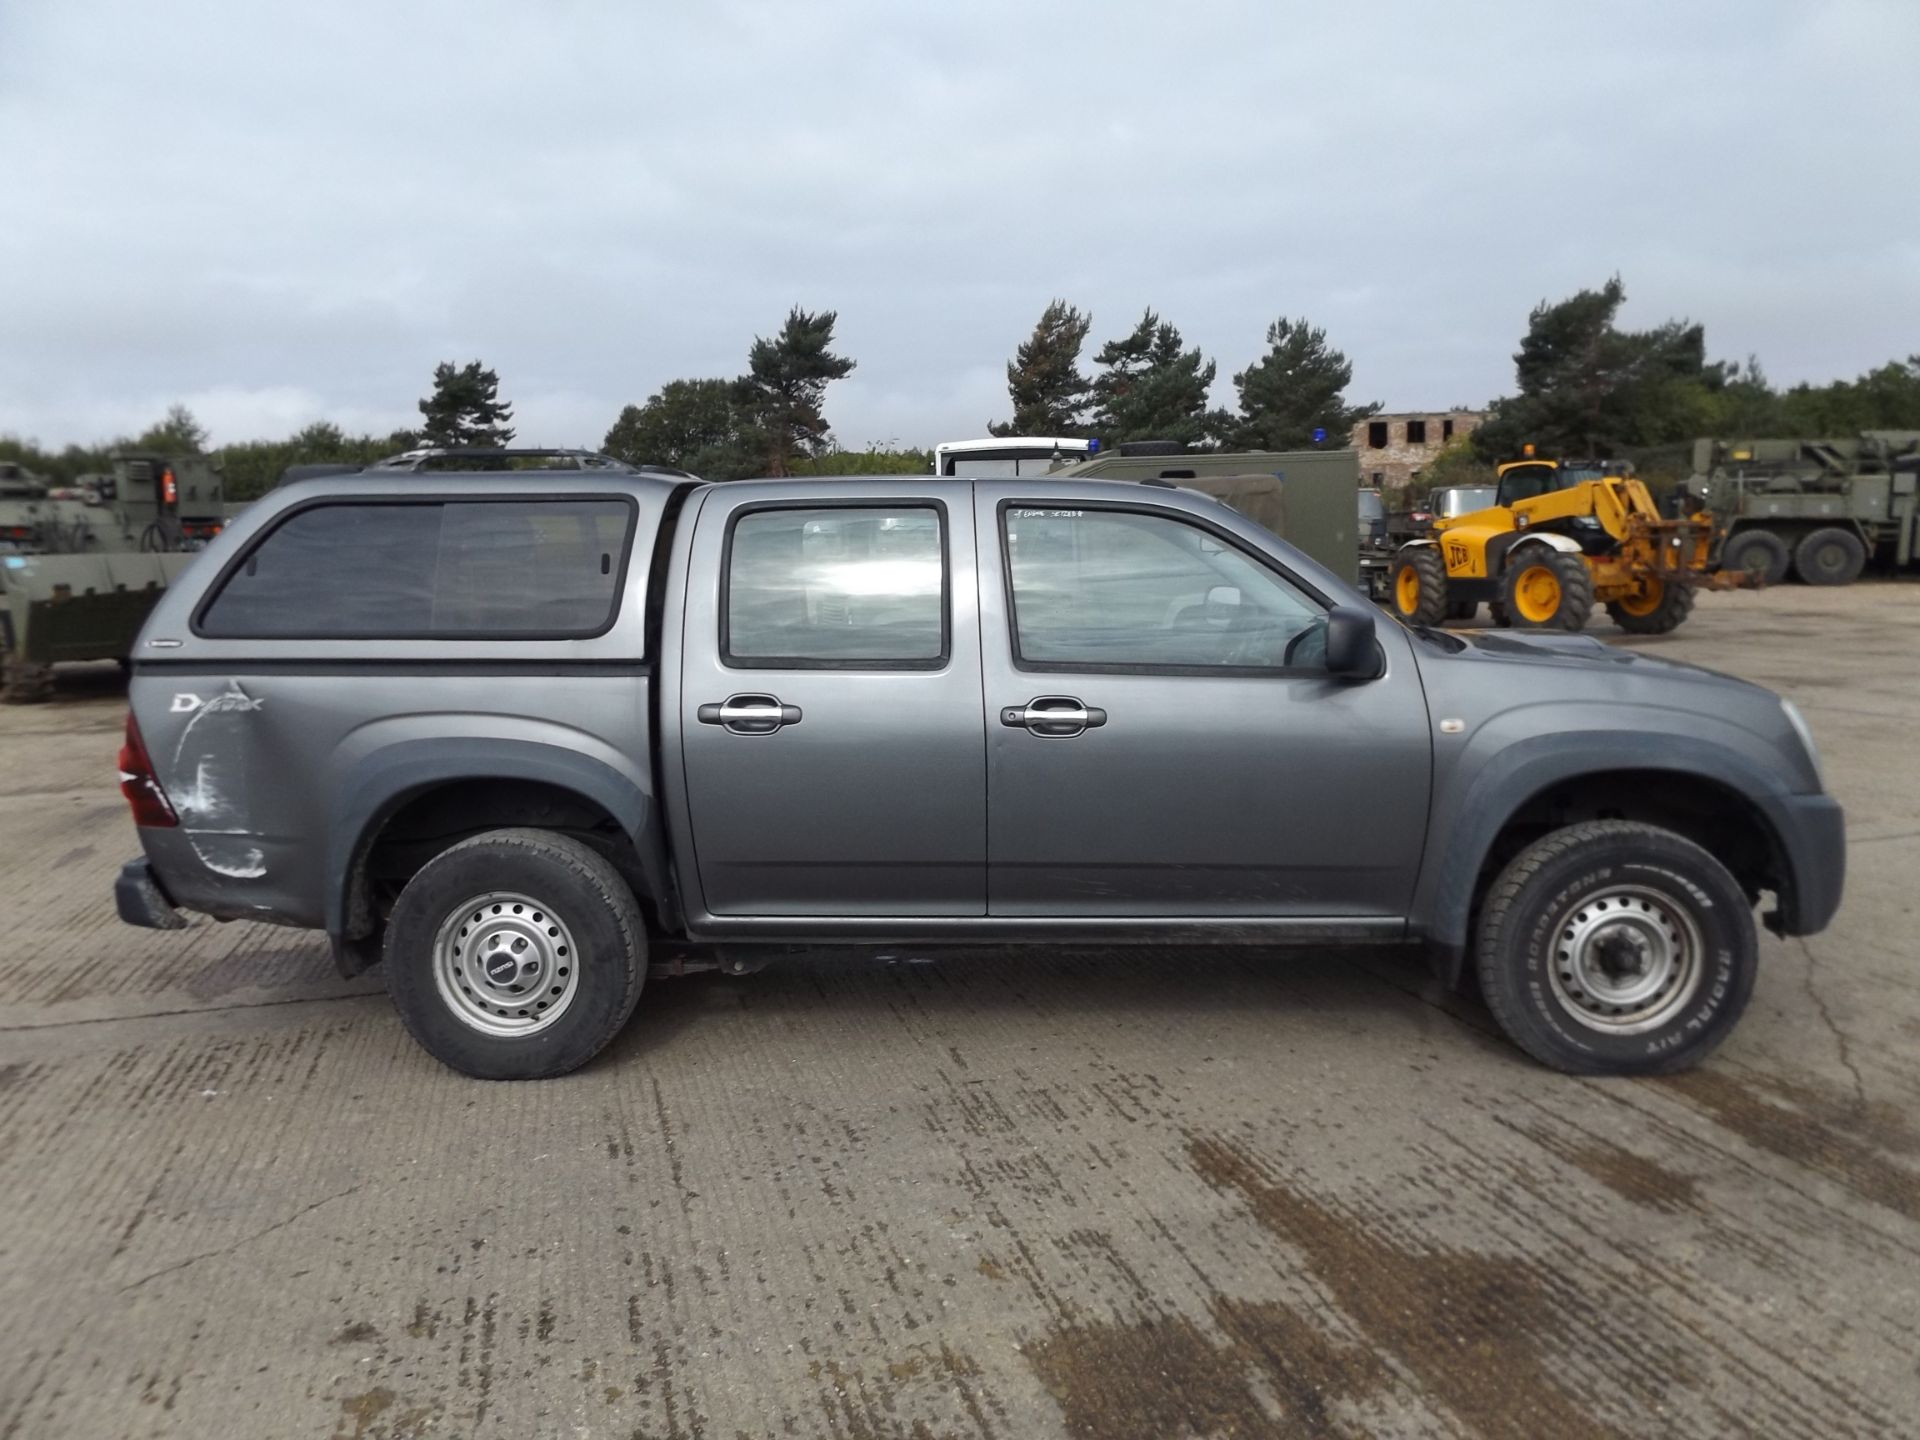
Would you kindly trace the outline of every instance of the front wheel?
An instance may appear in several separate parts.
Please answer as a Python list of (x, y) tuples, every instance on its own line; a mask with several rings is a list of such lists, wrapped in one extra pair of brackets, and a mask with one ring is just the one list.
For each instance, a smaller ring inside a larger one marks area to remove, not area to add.
[(1607, 612), (1617, 626), (1627, 633), (1649, 635), (1668, 633), (1677, 628), (1690, 615), (1697, 594), (1691, 586), (1669, 583), (1658, 577), (1651, 576), (1642, 580), (1637, 591), (1607, 603)]
[(1582, 556), (1532, 544), (1519, 556), (1511, 559), (1502, 587), (1502, 602), (1514, 625), (1524, 628), (1581, 631), (1588, 622), (1594, 602), (1591, 572)]
[(1482, 909), (1476, 947), (1477, 974), (1492, 1015), (1517, 1046), (1553, 1069), (1580, 1074), (1653, 1074), (1690, 1068), (1711, 1053), (1733, 1028), (1749, 1000), (1757, 971), (1757, 942), (1750, 903), (1733, 876), (1704, 849), (1674, 832), (1636, 822), (1595, 820), (1554, 831), (1523, 851), (1497, 878)]
[(563, 1074), (587, 1062), (617, 1034), (634, 1010), (646, 973), (644, 928), (634, 893), (607, 858), (572, 837), (535, 829), (502, 829), (469, 838), (428, 861), (405, 886), (389, 918), (384, 961), (390, 993), (408, 1031), (435, 1059), (464, 1074), (482, 1079), (531, 1079)]

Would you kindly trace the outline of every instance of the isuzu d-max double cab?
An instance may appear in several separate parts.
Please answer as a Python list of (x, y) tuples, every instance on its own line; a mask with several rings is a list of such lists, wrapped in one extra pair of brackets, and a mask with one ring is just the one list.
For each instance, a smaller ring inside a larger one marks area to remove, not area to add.
[(1497, 1020), (1527, 1053), (1570, 1072), (1651, 1072), (1695, 1063), (1733, 1027), (1756, 977), (1755, 906), (1781, 934), (1826, 926), (1842, 893), (1843, 828), (1794, 708), (1759, 687), (1569, 636), (1462, 636), (1401, 627), (1342, 580), (1215, 500), (1160, 484), (916, 477), (702, 483), (611, 468), (343, 475), (283, 486), (236, 520), (157, 606), (138, 643), (121, 777), (145, 852), (118, 880), (119, 914), (136, 925), (184, 925), (180, 911), (325, 929), (345, 973), (382, 961), (401, 1019), (428, 1050), (458, 1071), (497, 1079), (557, 1075), (591, 1059), (634, 1011), (653, 954), (707, 955), (736, 970), (779, 948), (1026, 943), (1423, 943), (1450, 976), (1469, 958)]

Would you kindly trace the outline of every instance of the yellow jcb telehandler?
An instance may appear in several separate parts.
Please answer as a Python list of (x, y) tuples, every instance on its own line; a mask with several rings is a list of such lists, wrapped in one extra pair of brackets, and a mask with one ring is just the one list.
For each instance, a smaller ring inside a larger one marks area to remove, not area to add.
[(1745, 572), (1708, 573), (1715, 525), (1705, 512), (1677, 520), (1662, 516), (1646, 485), (1623, 463), (1534, 459), (1529, 445), (1526, 458), (1498, 466), (1495, 504), (1433, 525), (1433, 535), (1404, 544), (1395, 556), (1390, 588), (1399, 615), (1423, 626), (1471, 616), (1482, 601), (1490, 604), (1495, 623), (1525, 628), (1582, 630), (1597, 600), (1621, 629), (1642, 635), (1671, 632), (1688, 617), (1698, 588), (1727, 588), (1752, 582)]

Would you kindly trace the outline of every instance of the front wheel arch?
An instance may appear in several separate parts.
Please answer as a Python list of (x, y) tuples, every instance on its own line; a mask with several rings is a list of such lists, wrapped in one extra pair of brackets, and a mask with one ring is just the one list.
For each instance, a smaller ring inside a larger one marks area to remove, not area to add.
[(1798, 884), (1787, 851), (1762, 799), (1776, 787), (1766, 775), (1727, 768), (1725, 749), (1691, 737), (1661, 736), (1671, 768), (1649, 768), (1644, 762), (1644, 736), (1587, 733), (1563, 738), (1578, 745), (1587, 763), (1549, 741), (1511, 747), (1512, 767), (1496, 778), (1491, 773), (1462, 798), (1439, 805), (1429, 821), (1427, 850), (1413, 904), (1411, 934), (1427, 944), (1435, 974), (1450, 985), (1459, 981), (1471, 941), (1472, 923), (1492, 879), (1527, 845), (1551, 831), (1588, 820), (1623, 819), (1661, 826), (1722, 855), (1750, 898), (1772, 890), (1783, 912), (1793, 914)]

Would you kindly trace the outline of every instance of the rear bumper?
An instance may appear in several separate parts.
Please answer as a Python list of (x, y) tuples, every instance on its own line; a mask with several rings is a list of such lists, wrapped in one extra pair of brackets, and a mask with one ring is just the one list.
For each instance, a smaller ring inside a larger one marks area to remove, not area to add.
[(175, 908), (156, 878), (148, 861), (144, 858), (126, 863), (115, 882), (114, 893), (117, 912), (123, 922), (140, 927), (160, 929), (186, 928), (188, 922)]
[(1790, 888), (1781, 893), (1779, 909), (1764, 918), (1768, 928), (1781, 935), (1810, 935), (1825, 929), (1838, 911), (1843, 896), (1845, 875), (1845, 830), (1843, 809), (1830, 795), (1818, 794), (1785, 797), (1774, 802), (1774, 818), (1790, 872)]

